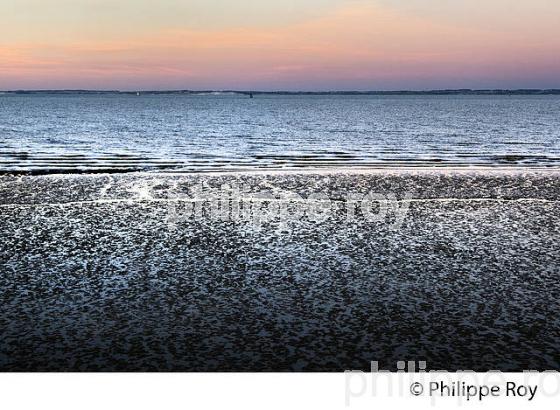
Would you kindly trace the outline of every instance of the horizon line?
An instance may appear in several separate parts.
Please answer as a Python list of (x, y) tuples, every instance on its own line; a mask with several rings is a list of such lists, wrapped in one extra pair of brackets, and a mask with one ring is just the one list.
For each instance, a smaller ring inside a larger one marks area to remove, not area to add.
[(109, 89), (63, 88), (46, 89), (18, 89), (0, 90), (0, 93), (120, 93), (124, 94), (137, 93), (190, 93), (194, 94), (201, 93), (219, 93), (258, 94), (381, 94), (414, 93), (422, 94), (429, 93), (542, 93), (560, 93), (560, 88), (453, 88), (431, 89), (420, 90), (416, 89), (372, 90), (346, 90), (342, 89), (336, 90), (280, 90), (222, 89), (165, 89), (161, 90), (153, 89), (133, 89), (129, 90)]

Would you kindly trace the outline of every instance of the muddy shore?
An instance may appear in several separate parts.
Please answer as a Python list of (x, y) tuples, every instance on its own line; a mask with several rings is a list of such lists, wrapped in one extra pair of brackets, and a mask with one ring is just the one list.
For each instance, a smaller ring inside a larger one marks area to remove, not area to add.
[(381, 368), (396, 369), (397, 360), (426, 361), (428, 369), (465, 370), (560, 370), (560, 170), (509, 169), (387, 169), (363, 171), (328, 171), (200, 174), (153, 174), (18, 176), (0, 176), (0, 371), (319, 371), (368, 370), (371, 361), (378, 361)]

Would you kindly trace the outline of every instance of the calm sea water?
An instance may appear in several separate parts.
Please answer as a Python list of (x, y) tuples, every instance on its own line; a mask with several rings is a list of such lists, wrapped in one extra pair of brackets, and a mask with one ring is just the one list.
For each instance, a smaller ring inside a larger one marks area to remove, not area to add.
[(185, 95), (16, 95), (0, 94), (0, 172), (32, 171), (37, 172), (131, 171), (144, 170), (195, 171), (248, 169), (260, 168), (277, 169), (332, 167), (374, 167), (392, 165), (416, 166), (427, 165), (473, 165), (560, 166), (560, 96), (258, 96), (253, 99), (240, 95), (189, 96)]

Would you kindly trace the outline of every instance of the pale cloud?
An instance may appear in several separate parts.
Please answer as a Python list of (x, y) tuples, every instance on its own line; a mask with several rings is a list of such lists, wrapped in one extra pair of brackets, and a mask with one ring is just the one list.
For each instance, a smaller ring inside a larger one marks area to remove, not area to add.
[(58, 38), (86, 40), (91, 39), (109, 39), (121, 36), (139, 35), (161, 30), (165, 28), (202, 29), (218, 30), (239, 27), (271, 27), (288, 24), (316, 17), (332, 8), (345, 4), (346, 0), (175, 0), (0, 0), (2, 21), (0, 42), (8, 40), (36, 40), (48, 38)]

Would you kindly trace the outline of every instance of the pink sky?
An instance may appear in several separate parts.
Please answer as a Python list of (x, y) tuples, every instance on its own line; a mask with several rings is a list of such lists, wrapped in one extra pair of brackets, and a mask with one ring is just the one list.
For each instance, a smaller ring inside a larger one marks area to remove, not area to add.
[(366, 90), (454, 88), (560, 88), (560, 2), (541, 0), (510, 2), (502, 0), (443, 2), (439, 0), (409, 1), (389, 0), (369, 1), (319, 0), (295, 2), (264, 1), (255, 6), (255, 2), (240, 1), (236, 8), (223, 9), (224, 2), (164, 0), (158, 3), (126, 0), (92, 2), (88, 0), (54, 0), (47, 2), (35, 0), (7, 0), (7, 23), (0, 27), (0, 89), (43, 89), (66, 88), (109, 89), (163, 89)]

